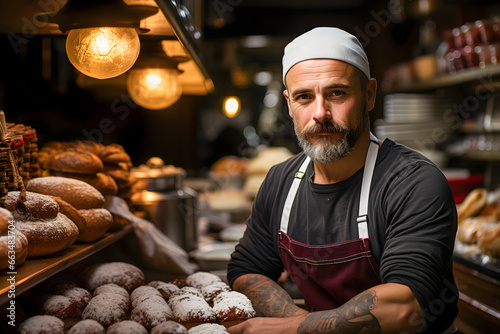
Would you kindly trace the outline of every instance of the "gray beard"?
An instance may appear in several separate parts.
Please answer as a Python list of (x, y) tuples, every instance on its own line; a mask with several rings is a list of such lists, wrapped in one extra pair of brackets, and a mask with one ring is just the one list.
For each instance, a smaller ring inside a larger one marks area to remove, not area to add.
[[(349, 155), (351, 150), (359, 138), (365, 130), (368, 123), (369, 116), (365, 109), (363, 114), (362, 112), (360, 121), (357, 127), (353, 129), (349, 127), (335, 124), (330, 122), (320, 123), (316, 123), (313, 127), (305, 128), (301, 131), (298, 131), (294, 118), (294, 128), (300, 146), (306, 155), (310, 157), (312, 161), (319, 163), (326, 164), (334, 162)], [(341, 133), (342, 137), (336, 144), (332, 143), (328, 137), (319, 138), (319, 144), (312, 144), (308, 138), (308, 135), (324, 131), (335, 133)]]

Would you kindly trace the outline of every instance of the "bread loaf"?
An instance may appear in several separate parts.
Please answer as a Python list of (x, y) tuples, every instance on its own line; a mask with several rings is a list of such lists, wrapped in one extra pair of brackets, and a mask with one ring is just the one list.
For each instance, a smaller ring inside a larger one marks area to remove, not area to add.
[(458, 221), (459, 223), (467, 218), (471, 217), (477, 214), (486, 206), (488, 193), (486, 189), (478, 188), (473, 190), (469, 193), (461, 204), (457, 205)]
[(62, 172), (55, 171), (51, 171), (49, 176), (57, 176), (75, 179), (85, 182), (89, 184), (98, 190), (104, 196), (112, 195), (116, 195), (118, 191), (118, 186), (115, 180), (111, 176), (101, 172), (94, 174), (82, 174)]
[(59, 212), (59, 207), (56, 201), (48, 196), (42, 194), (26, 191), (26, 201), (22, 201), (18, 191), (12, 191), (7, 194), (5, 204), (9, 207), (15, 208), (12, 212), (14, 218), (16, 230), (25, 235), (28, 241), (27, 257), (33, 257), (47, 255), (51, 254), (66, 248), (73, 244), (79, 233), (78, 227), (67, 217)]
[(79, 231), (83, 231), (85, 229), (86, 225), (86, 221), (84, 217), (80, 214), (80, 212), (67, 202), (62, 200), (60, 197), (47, 195), (50, 197), (55, 201), (56, 201), (59, 206), (59, 211), (70, 219), (78, 227)]
[(79, 234), (78, 227), (68, 218), (60, 212), (54, 219), (45, 219), (29, 221), (28, 220), (22, 221), (16, 220), (16, 228), (24, 234), (28, 240), (28, 257), (35, 257), (53, 254), (70, 246), (75, 242)]
[(76, 150), (67, 150), (53, 154), (48, 159), (46, 165), (48, 169), (56, 171), (83, 174), (95, 174), (103, 170), (103, 163), (96, 155), (88, 151), (74, 149)]
[(70, 178), (50, 176), (48, 177), (42, 177), (31, 179), (26, 185), (26, 189), (30, 191), (59, 197), (73, 206), (77, 209), (82, 209), (101, 208), (105, 202), (103, 195), (95, 188), (88, 184), (82, 181)]
[(3, 208), (0, 208), (0, 270), (6, 269), (11, 265), (17, 266), (22, 264), (25, 260), (27, 256), (28, 245), (28, 241), (25, 235), (20, 231), (16, 229), (13, 222), (14, 218), (11, 212)]
[(85, 209), (79, 210), (80, 215), (84, 218), (86, 223), (86, 227), (81, 231), (77, 239), (78, 242), (93, 242), (105, 234), (108, 229), (110, 228), (113, 223), (113, 217), (107, 209), (101, 208), (96, 209)]

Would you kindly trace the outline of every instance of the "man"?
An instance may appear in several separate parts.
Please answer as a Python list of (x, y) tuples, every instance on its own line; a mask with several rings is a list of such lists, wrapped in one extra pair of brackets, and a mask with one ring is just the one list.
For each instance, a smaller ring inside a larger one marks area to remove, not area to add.
[[(389, 139), (380, 142), (370, 132), (369, 112), (375, 105), (377, 82), (371, 78), (368, 60), (359, 40), (346, 32), (335, 28), (316, 28), (296, 38), (285, 49), (283, 64), (284, 93), (299, 142), (304, 152), (271, 168), (256, 197), (245, 234), (238, 244), (228, 267), (228, 279), (233, 288), (244, 293), (251, 299), (259, 317), (251, 319), (229, 329), (230, 333), (446, 333), (456, 332), (453, 321), (456, 316), (458, 293), (453, 277), (451, 263), (456, 230), (456, 207), (447, 180), (433, 163), (420, 154)], [(285, 269), (304, 297), (309, 310), (297, 307), (290, 297), (276, 282)]]

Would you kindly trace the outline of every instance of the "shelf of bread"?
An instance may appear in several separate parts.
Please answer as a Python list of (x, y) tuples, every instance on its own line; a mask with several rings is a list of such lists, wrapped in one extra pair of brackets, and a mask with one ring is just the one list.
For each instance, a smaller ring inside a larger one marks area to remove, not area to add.
[[(76, 243), (65, 249), (50, 256), (28, 259), (21, 265), (12, 270), (6, 269), (0, 272), (0, 306), (12, 299), (12, 296), (17, 296), (63, 270), (69, 267), (96, 253), (121, 239), (132, 231), (132, 225), (128, 225), (121, 230), (115, 232), (107, 233), (98, 240), (93, 243)], [(10, 298), (8, 294), (13, 294)]]

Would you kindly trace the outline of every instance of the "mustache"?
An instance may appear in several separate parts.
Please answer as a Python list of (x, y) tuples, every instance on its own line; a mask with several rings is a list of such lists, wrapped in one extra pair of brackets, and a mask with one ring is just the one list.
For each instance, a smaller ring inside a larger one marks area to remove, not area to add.
[(320, 133), (333, 133), (331, 134), (340, 133), (344, 133), (348, 131), (348, 127), (336, 124), (329, 122), (325, 122), (321, 123), (316, 123), (313, 125), (303, 129), (302, 132), (303, 135), (308, 135)]

